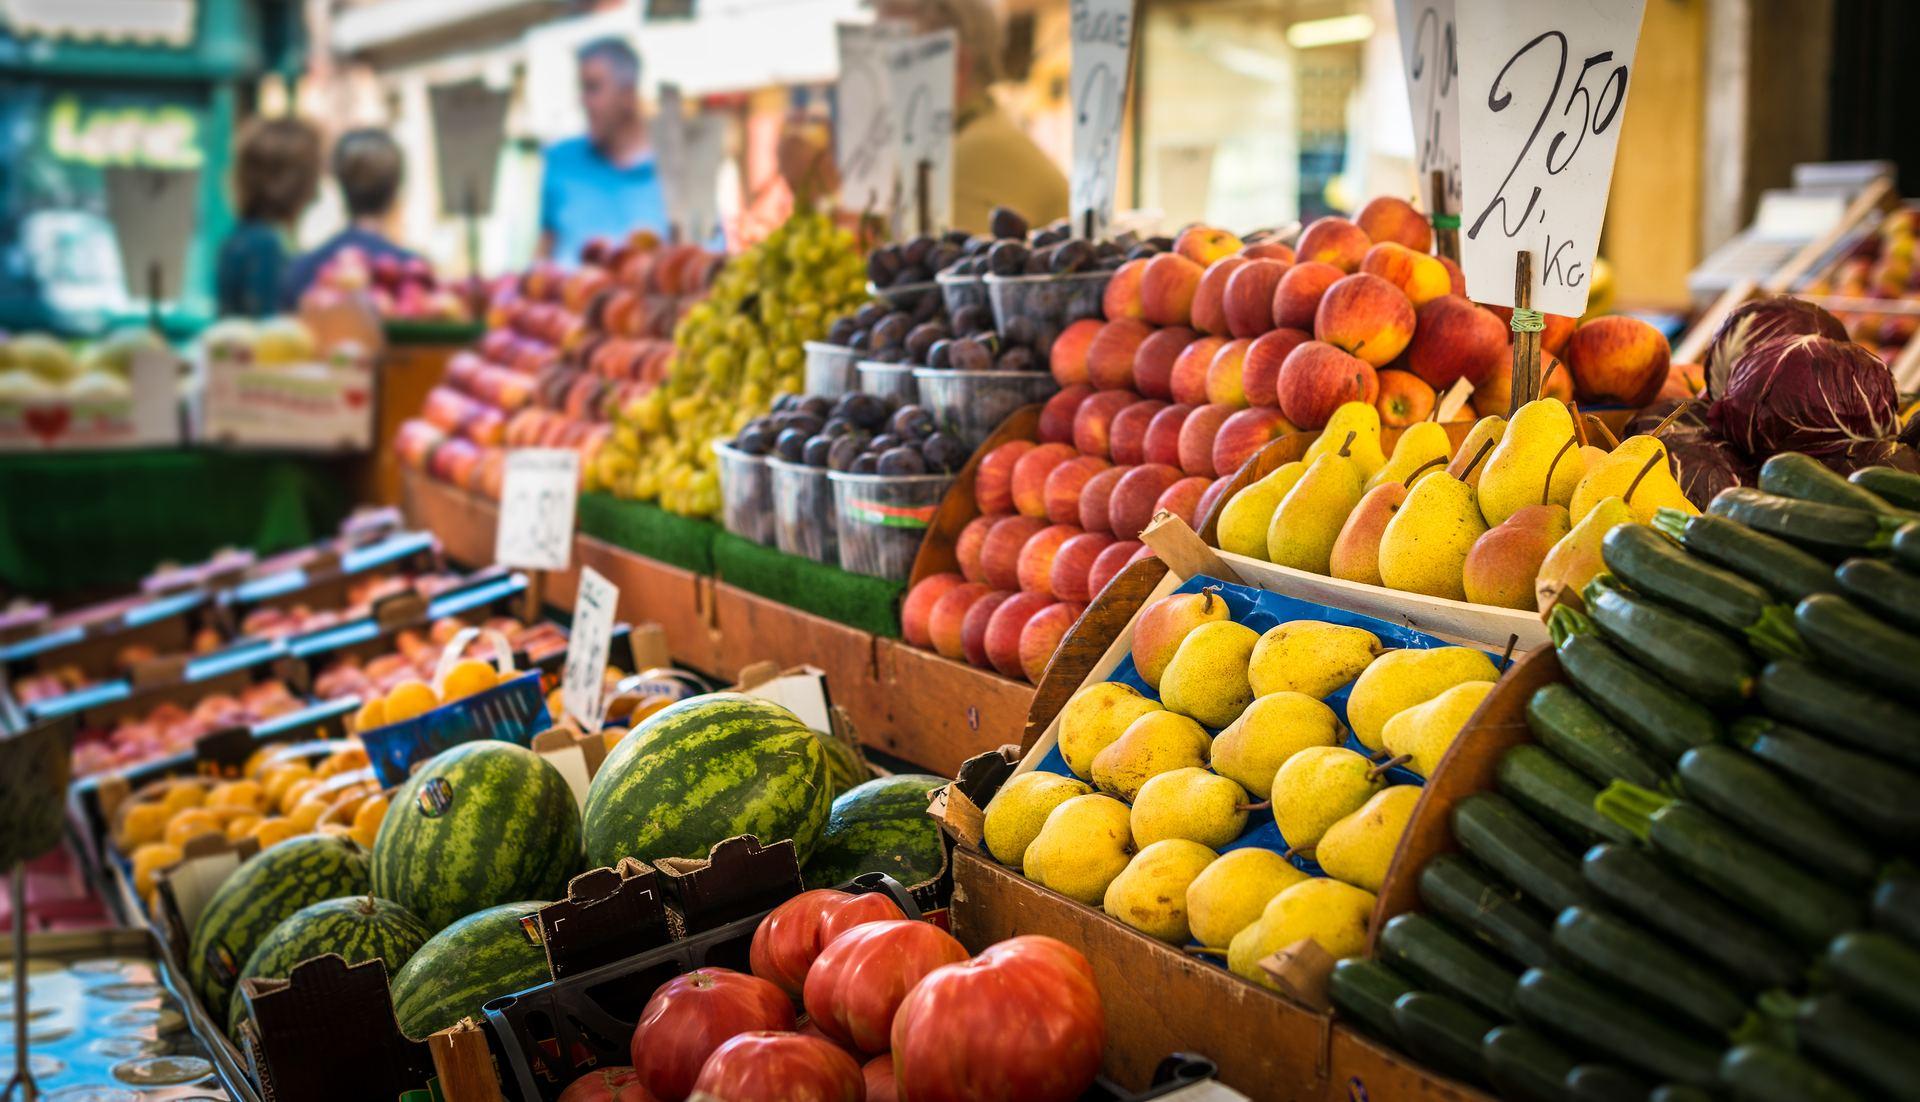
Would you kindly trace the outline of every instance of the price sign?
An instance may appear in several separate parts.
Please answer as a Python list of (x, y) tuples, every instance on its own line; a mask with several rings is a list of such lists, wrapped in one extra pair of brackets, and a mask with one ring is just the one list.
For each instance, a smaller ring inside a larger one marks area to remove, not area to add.
[(1459, 69), (1456, 45), (1455, 0), (1396, 0), (1396, 12), (1415, 141), (1416, 168), (1423, 183), (1436, 171), (1443, 173), (1448, 211), (1458, 211), (1461, 198)]
[(1070, 79), (1072, 119), (1072, 173), (1070, 179), (1071, 210), (1076, 232), (1099, 236), (1113, 215), (1123, 118), (1130, 75), (1134, 24), (1132, 0), (1072, 0)]
[(896, 35), (888, 27), (841, 23), (836, 27), (840, 69), (836, 90), (835, 156), (841, 175), (841, 207), (850, 210), (890, 209), (894, 205), (898, 183), (896, 120), (890, 101), (892, 93), (888, 46)]
[(590, 567), (582, 566), (570, 630), (562, 684), (563, 707), (587, 732), (598, 731), (603, 724), (605, 711), (604, 677), (619, 594), (616, 586)]
[(1534, 254), (1531, 309), (1577, 317), (1585, 311), (1645, 0), (1457, 0), (1463, 185), (1461, 258), (1471, 298), (1483, 303), (1514, 306), (1515, 255), (1525, 250)]
[(579, 478), (579, 454), (571, 449), (517, 449), (507, 452), (496, 536), (495, 561), (501, 565), (532, 570), (565, 570), (569, 565)]
[[(890, 70), (898, 127), (898, 164), (904, 201), (901, 205), (895, 233), (903, 237), (918, 233), (923, 223), (931, 233), (946, 229), (952, 222), (952, 158), (957, 35), (949, 30), (905, 40), (890, 51)], [(926, 209), (921, 211), (920, 176), (923, 164), (927, 166)]]
[(677, 85), (663, 84), (660, 89), (658, 117), (655, 123), (655, 142), (669, 223), (678, 227), (688, 242), (707, 242), (719, 227), (717, 187), (718, 174), (725, 155), (724, 119), (699, 110), (690, 119), (684, 112), (682, 95)]

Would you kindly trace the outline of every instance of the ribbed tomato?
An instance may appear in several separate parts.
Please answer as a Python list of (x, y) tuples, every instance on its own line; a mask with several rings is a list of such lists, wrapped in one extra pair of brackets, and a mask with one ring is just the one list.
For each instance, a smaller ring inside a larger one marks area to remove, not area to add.
[(720, 968), (704, 968), (679, 976), (659, 988), (645, 1006), (631, 1042), (631, 1058), (643, 1084), (661, 1102), (680, 1102), (690, 1094), (707, 1058), (729, 1038), (746, 1032), (793, 1029), (796, 1019), (792, 1002), (778, 987), (760, 978)]
[(890, 896), (880, 892), (852, 894), (832, 889), (819, 889), (802, 892), (773, 910), (757, 927), (750, 949), (750, 967), (753, 974), (774, 983), (794, 999), (802, 995), (807, 972), (822, 950), (841, 933), (861, 923), (906, 917)]
[(970, 961), (939, 967), (911, 990), (894, 1017), (891, 1036), (894, 1071), (901, 1097), (912, 1102), (1070, 1102), (1083, 1094), (1099, 1071), (1106, 1038), (1104, 1011), (1089, 962), (1077, 950), (1053, 938), (1023, 935), (992, 946)]
[(864, 1083), (861, 1067), (845, 1051), (822, 1039), (793, 1033), (759, 1032), (738, 1035), (719, 1047), (705, 1063), (693, 1091), (700, 1102), (864, 1102)]
[(925, 922), (897, 920), (866, 923), (845, 932), (824, 949), (807, 975), (804, 992), (808, 1017), (828, 1036), (869, 1056), (888, 1050), (893, 1017), (905, 996), (922, 978), (942, 966), (967, 960), (966, 949), (947, 932)]
[(867, 1062), (862, 1069), (866, 1089), (865, 1102), (899, 1102), (900, 1098), (894, 1074), (892, 1053), (884, 1053)]
[(637, 1072), (633, 1067), (615, 1066), (596, 1069), (572, 1083), (562, 1093), (556, 1102), (655, 1102), (654, 1098), (641, 1083)]

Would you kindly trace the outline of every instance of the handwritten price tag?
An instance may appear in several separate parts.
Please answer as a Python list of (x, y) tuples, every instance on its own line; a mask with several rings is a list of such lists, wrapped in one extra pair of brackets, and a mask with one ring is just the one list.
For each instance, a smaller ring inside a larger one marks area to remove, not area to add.
[(840, 73), (836, 88), (835, 153), (841, 176), (841, 205), (850, 211), (885, 210), (894, 206), (898, 184), (896, 120), (890, 102), (892, 83), (887, 48), (895, 36), (891, 29), (879, 26), (845, 23), (836, 26)]
[(1073, 116), (1072, 140), (1073, 160), (1070, 181), (1071, 208), (1076, 232), (1086, 232), (1088, 213), (1092, 213), (1092, 235), (1099, 236), (1113, 215), (1123, 118), (1130, 75), (1134, 21), (1133, 0), (1072, 0), (1070, 93)]
[(569, 635), (568, 648), (562, 683), (563, 707), (588, 731), (598, 731), (604, 722), (605, 704), (604, 677), (619, 594), (617, 587), (590, 567), (582, 566)]
[[(918, 233), (922, 221), (934, 233), (949, 227), (952, 219), (952, 164), (956, 50), (957, 35), (950, 30), (908, 39), (890, 50), (890, 70), (897, 123), (899, 183), (906, 201), (901, 204), (895, 232), (902, 237)], [(926, 212), (920, 210), (919, 178), (922, 164), (927, 165)]]
[(569, 566), (579, 477), (579, 454), (571, 449), (517, 449), (507, 452), (496, 536), (495, 561), (504, 566), (534, 570), (564, 570)]
[(1515, 256), (1520, 250), (1534, 253), (1532, 309), (1577, 317), (1585, 311), (1645, 0), (1458, 0), (1463, 197), (1461, 257), (1470, 297), (1482, 303), (1514, 305)]
[(1443, 172), (1449, 211), (1458, 211), (1461, 198), (1459, 73), (1455, 18), (1455, 0), (1396, 0), (1396, 12), (1416, 147), (1416, 166), (1423, 185), (1433, 171)]

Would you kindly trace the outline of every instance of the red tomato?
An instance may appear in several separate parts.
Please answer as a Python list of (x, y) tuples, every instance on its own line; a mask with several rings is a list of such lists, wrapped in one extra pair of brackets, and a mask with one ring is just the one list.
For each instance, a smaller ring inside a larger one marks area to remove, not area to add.
[(615, 1066), (596, 1069), (572, 1083), (562, 1093), (556, 1102), (655, 1102), (654, 1098), (641, 1083), (637, 1072), (633, 1067)]
[(793, 998), (801, 997), (807, 972), (822, 950), (841, 933), (861, 923), (906, 917), (886, 893), (851, 894), (832, 889), (817, 889), (801, 893), (774, 909), (757, 928), (750, 948), (750, 967), (753, 974), (774, 983)]
[(680, 1102), (690, 1094), (704, 1062), (723, 1042), (738, 1034), (764, 1030), (792, 1030), (796, 1019), (791, 1000), (766, 980), (720, 968), (704, 968), (679, 976), (659, 988), (645, 1006), (631, 1042), (631, 1058), (643, 1084), (661, 1102)]
[(973, 960), (937, 968), (910, 991), (894, 1017), (891, 1036), (894, 1070), (901, 1097), (916, 1102), (1069, 1102), (1082, 1096), (1098, 1072), (1107, 1035), (1104, 1011), (1089, 962), (1079, 952), (1054, 938), (1022, 935), (990, 947)]
[(890, 1053), (885, 1053), (867, 1062), (862, 1068), (866, 1091), (865, 1102), (900, 1102), (893, 1069), (893, 1060)]
[(864, 1102), (863, 1070), (847, 1053), (827, 1041), (794, 1033), (756, 1032), (735, 1036), (719, 1047), (703, 1066), (693, 1091), (705, 1102)]
[(899, 920), (862, 924), (836, 938), (820, 955), (806, 977), (805, 1004), (811, 1021), (830, 1037), (870, 1056), (888, 1049), (893, 1018), (904, 997), (921, 979), (939, 967), (968, 959), (966, 949), (948, 933), (925, 922)]

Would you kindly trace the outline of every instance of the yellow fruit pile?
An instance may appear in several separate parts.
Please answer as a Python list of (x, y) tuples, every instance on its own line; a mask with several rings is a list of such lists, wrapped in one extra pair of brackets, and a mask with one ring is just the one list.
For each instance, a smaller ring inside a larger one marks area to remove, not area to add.
[(489, 662), (468, 657), (456, 663), (443, 678), (442, 692), (436, 692), (432, 686), (418, 678), (409, 678), (398, 683), (383, 696), (374, 696), (367, 699), (355, 715), (354, 731), (364, 731), (406, 721), (444, 705), (495, 688), (502, 680), (515, 676), (514, 670), (500, 675)]

